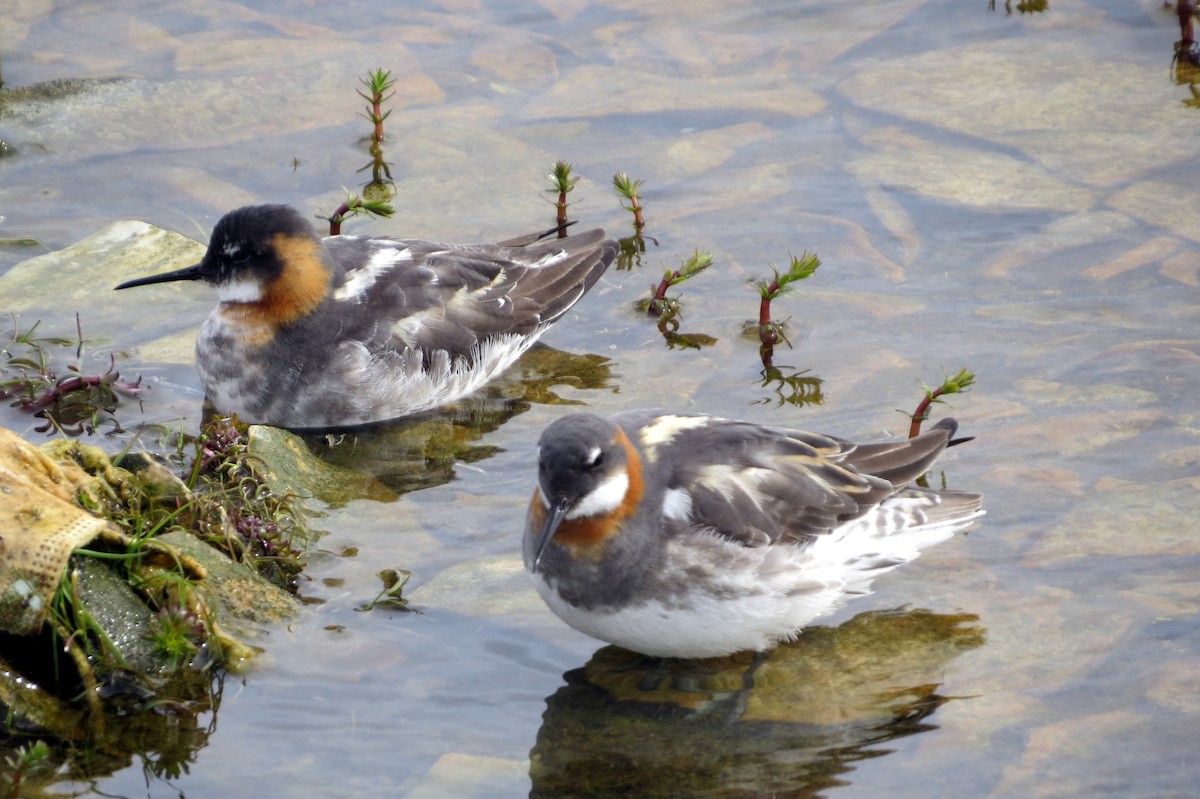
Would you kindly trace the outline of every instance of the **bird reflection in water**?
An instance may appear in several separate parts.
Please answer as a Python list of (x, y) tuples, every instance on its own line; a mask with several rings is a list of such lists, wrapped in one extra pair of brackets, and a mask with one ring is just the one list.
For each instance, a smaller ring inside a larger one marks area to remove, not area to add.
[(984, 644), (984, 631), (976, 616), (935, 614), (921, 609), (863, 612), (836, 628), (808, 627), (799, 639), (760, 655), (750, 652), (709, 660), (652, 660), (610, 645), (599, 650), (584, 667), (565, 673), (566, 684), (548, 698), (542, 726), (531, 754), (532, 797), (677, 796), (702, 797), (786, 796), (815, 798), (830, 788), (844, 784), (856, 761), (888, 754), (885, 742), (935, 729), (930, 717), (951, 698), (937, 692), (947, 666), (959, 655)]

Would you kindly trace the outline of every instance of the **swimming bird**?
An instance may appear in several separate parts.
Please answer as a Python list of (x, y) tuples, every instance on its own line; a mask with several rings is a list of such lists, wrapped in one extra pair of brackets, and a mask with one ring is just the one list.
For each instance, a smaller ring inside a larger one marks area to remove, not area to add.
[(632, 410), (608, 418), (585, 412), (560, 417), (544, 430), (538, 444), (538, 482), (529, 505), (523, 543), (524, 562), (542, 599), (569, 625), (596, 638), (654, 657), (708, 658), (746, 650), (762, 651), (796, 636), (805, 625), (839, 607), (850, 596), (866, 594), (874, 577), (917, 557), (920, 550), (970, 527), (983, 513), (980, 494), (922, 489), (912, 485), (955, 440), (956, 422), (946, 418), (915, 438), (860, 444), (820, 434), (663, 410)]
[(503, 372), (592, 287), (613, 260), (618, 246), (599, 229), (559, 239), (533, 235), (494, 244), (449, 244), (381, 237), (335, 236), (322, 239), (300, 213), (287, 205), (259, 205), (232, 210), (216, 223), (204, 258), (195, 266), (123, 282), (117, 289), (171, 281), (199, 280), (216, 289), (218, 304), (203, 325), (196, 343), (196, 365), (209, 400), (218, 413), (235, 413), (244, 421), (297, 429), (347, 427), (396, 418), (428, 410), (467, 395)]

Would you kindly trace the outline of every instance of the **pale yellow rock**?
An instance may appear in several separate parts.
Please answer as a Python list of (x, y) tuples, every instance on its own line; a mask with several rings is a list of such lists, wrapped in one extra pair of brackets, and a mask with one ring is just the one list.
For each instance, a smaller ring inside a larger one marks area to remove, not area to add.
[(1193, 250), (1188, 250), (1168, 257), (1164, 260), (1159, 272), (1163, 276), (1192, 287), (1200, 287), (1200, 254)]
[(1061, 456), (1075, 457), (1112, 444), (1135, 438), (1162, 418), (1162, 411), (1151, 408), (1144, 410), (1129, 410), (1116, 414), (1105, 410), (1087, 411), (1066, 416), (1053, 416), (1041, 415), (1036, 420), (1022, 424), (1013, 424), (1005, 431), (1010, 440), (1023, 440), (1039, 448), (1044, 448)]
[[(246, 205), (257, 204), (265, 202), (263, 198), (239, 185), (219, 178), (207, 171), (196, 167), (181, 166), (168, 169), (162, 175), (167, 185), (174, 187), (181, 195), (193, 197), (207, 204), (218, 217), (230, 210)], [(207, 230), (212, 224), (197, 222), (196, 240), (207, 242)]]
[(1020, 463), (1010, 463), (995, 467), (985, 474), (982, 481), (987, 484), (1009, 485), (1017, 487), (1035, 485), (1042, 489), (1047, 489), (1071, 496), (1083, 496), (1087, 493), (1083, 482), (1076, 472), (1052, 468), (1033, 468)]
[(729, 168), (722, 170), (720, 191), (691, 192), (671, 204), (652, 205), (647, 212), (648, 222), (652, 217), (656, 226), (679, 221), (694, 215), (729, 209), (736, 209), (759, 203), (764, 203), (787, 193), (790, 188), (787, 178), (776, 165), (762, 165), (741, 169)]
[(1083, 501), (1076, 504), (1072, 513), (1035, 541), (1026, 553), (1026, 564), (1035, 569), (1077, 562), (1090, 557), (1194, 557), (1200, 553), (1200, 539), (1194, 533), (1194, 510), (1197, 493), (1200, 489), (1200, 477), (1186, 477), (1176, 480), (1152, 483), (1140, 483), (1118, 478), (1109, 478), (1096, 484)]
[(547, 10), (556, 20), (565, 21), (573, 19), (585, 10), (591, 5), (591, 0), (536, 0), (539, 6)]
[[(1039, 580), (1036, 570), (1045, 566), (1031, 557), (1024, 566), (1028, 571), (1020, 586), (1013, 586), (1006, 578), (997, 582), (971, 606), (988, 628), (989, 644), (971, 655), (973, 692), (983, 695), (999, 691), (1047, 696), (1076, 687), (1106, 661), (1132, 629), (1141, 629), (1143, 617), (1125, 607), (1086, 601), (1089, 594), (1046, 585)], [(1029, 536), (1048, 536), (1044, 531), (1026, 531)], [(1029, 642), (1037, 642), (1037, 651), (1031, 651)]]
[(897, 202), (890, 193), (877, 186), (870, 186), (865, 194), (869, 206), (878, 219), (899, 242), (902, 254), (901, 264), (906, 267), (912, 265), (916, 260), (921, 250), (921, 240), (911, 216), (901, 203)]
[(28, 36), (29, 31), (33, 26), (41, 23), (51, 15), (62, 11), (53, 0), (21, 0), (6, 5), (4, 34), (6, 39), (6, 46), (14, 49), (20, 46), (21, 42)]
[(439, 757), (420, 784), (404, 795), (405, 799), (467, 799), (500, 795), (514, 796), (527, 789), (529, 766), (527, 761), (451, 752)]
[(596, 117), (636, 113), (659, 113), (667, 111), (694, 111), (755, 109), (800, 118), (811, 116), (821, 111), (827, 105), (820, 96), (800, 85), (788, 75), (772, 71), (713, 77), (702, 82), (670, 76), (662, 73), (615, 66), (586, 65), (568, 72), (549, 89), (532, 99), (521, 112), (521, 116), (530, 119), (565, 117)]
[(1172, 237), (1158, 236), (1124, 253), (1109, 261), (1087, 268), (1082, 274), (1087, 277), (1097, 280), (1105, 280), (1135, 269), (1162, 261), (1177, 250), (1180, 244), (1178, 240)]
[(1145, 715), (1124, 710), (1115, 710), (1050, 722), (1029, 731), (1024, 753), (1019, 761), (1006, 767), (1002, 773), (1002, 779), (993, 792), (992, 796), (1018, 796), (1030, 799), (1047, 799), (1051, 797), (1076, 797), (1092, 795), (1098, 786), (1088, 782), (1086, 775), (1092, 773), (1086, 769), (1080, 770), (1076, 764), (1091, 762), (1113, 747), (1122, 748), (1129, 737), (1138, 735), (1138, 729), (1151, 724), (1151, 719)]
[(438, 607), (467, 615), (484, 617), (516, 612), (538, 611), (541, 601), (534, 590), (525, 569), (523, 561), (519, 556), (505, 555), (466, 561), (455, 565), (433, 576), (407, 594), (413, 604)]
[(1200, 191), (1187, 184), (1182, 185), (1162, 180), (1141, 180), (1106, 199), (1105, 204), (1139, 220), (1167, 230), (1191, 241), (1200, 241), (1200, 220), (1196, 219), (1195, 209), (1200, 207)]
[(857, 223), (847, 219), (825, 218), (831, 223), (845, 230), (850, 250), (840, 252), (837, 245), (829, 249), (827, 257), (831, 259), (864, 259), (890, 280), (894, 282), (901, 282), (905, 280), (905, 273), (902, 267), (879, 250), (875, 245), (866, 229)]
[[(885, 3), (833, 3), (806, 7), (803, 23), (803, 35), (795, 37), (782, 48), (781, 57), (789, 62), (793, 71), (799, 74), (820, 75), (830, 62), (855, 48), (868, 43), (875, 38), (889, 36), (889, 31), (928, 3), (924, 0), (898, 0)], [(787, 4), (782, 4), (781, 9), (792, 8)], [(797, 24), (790, 20), (781, 24)]]
[(1001, 153), (983, 151), (928, 141), (913, 147), (891, 144), (880, 150), (853, 158), (846, 165), (846, 169), (867, 185), (879, 184), (912, 192), (944, 201), (990, 210), (1082, 211), (1091, 207), (1099, 197), (1097, 193), (1060, 178), (1037, 166)]
[[(1178, 111), (1174, 89), (1156, 64), (1098, 57), (1098, 51), (1076, 39), (1060, 39), (1049, 49), (1041, 36), (984, 41), (880, 61), (862, 60), (857, 74), (838, 85), (840, 91), (863, 107), (982, 139), (1007, 150), (1015, 148), (1053, 174), (1102, 186), (1116, 185), (1191, 159), (1191, 153), (1179, 144), (1194, 137), (1193, 118)], [(996, 158), (995, 150), (977, 149), (979, 157)], [(1196, 205), (1182, 202), (1180, 213)]]
[(926, 303), (916, 297), (874, 292), (823, 290), (810, 289), (806, 287), (805, 294), (813, 300), (834, 307), (852, 309), (871, 318), (884, 319), (918, 313), (926, 308)]
[(1158, 453), (1158, 458), (1164, 462), (1177, 466), (1186, 466), (1194, 464), (1200, 464), (1200, 446), (1189, 446)]
[[(1161, 584), (1141, 586), (1136, 590), (1119, 591), (1121, 599), (1141, 607), (1158, 619), (1182, 618), (1195, 616), (1200, 610), (1200, 597), (1194, 589), (1185, 593), (1181, 591), (1172, 592), (1168, 589), (1181, 587)], [(1187, 586), (1182, 587), (1186, 590)]]
[(1160, 706), (1168, 710), (1187, 714), (1194, 718), (1200, 715), (1200, 671), (1190, 659), (1162, 663), (1153, 678), (1153, 684), (1146, 690), (1146, 697)]
[(999, 255), (985, 265), (983, 274), (989, 277), (1004, 277), (1018, 269), (1025, 269), (1056, 273), (1061, 271), (1059, 253), (1072, 248), (1094, 243), (1100, 237), (1112, 236), (1129, 232), (1137, 225), (1134, 219), (1126, 214), (1107, 211), (1086, 210), (1081, 213), (1055, 219), (1038, 231), (1018, 239), (1005, 247)]
[(775, 139), (775, 133), (760, 122), (748, 122), (722, 128), (683, 135), (667, 146), (664, 159), (660, 163), (655, 175), (662, 181), (678, 180), (713, 169), (723, 164), (745, 145)]
[(543, 44), (515, 35), (488, 37), (472, 51), (469, 61), (470, 66), (492, 79), (511, 82), (518, 81), (548, 81), (558, 77), (557, 60), (553, 50)]
[(1031, 406), (1053, 406), (1071, 408), (1103, 407), (1112, 410), (1123, 408), (1154, 406), (1160, 398), (1154, 393), (1143, 389), (1123, 385), (1102, 383), (1080, 386), (1039, 379), (1021, 379), (1013, 382)]

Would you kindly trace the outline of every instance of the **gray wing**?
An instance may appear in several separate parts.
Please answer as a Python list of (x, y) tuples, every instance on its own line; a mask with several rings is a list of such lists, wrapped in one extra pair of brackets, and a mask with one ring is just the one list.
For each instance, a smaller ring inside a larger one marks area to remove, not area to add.
[[(333, 298), (362, 305), (365, 313), (355, 314), (375, 325), (360, 337), (377, 345), (386, 343), (397, 349), (446, 350), (454, 357), (465, 357), (487, 336), (511, 333), (527, 335), (560, 317), (596, 282), (615, 257), (617, 244), (605, 239), (601, 229), (562, 239), (535, 241), (520, 247), (501, 244), (454, 245), (420, 241), (352, 240), (340, 246), (361, 248), (365, 251), (345, 261), (363, 265), (342, 273)], [(395, 266), (385, 268), (390, 257)], [(390, 320), (390, 326), (380, 324), (380, 320)]]
[[(677, 523), (707, 528), (752, 547), (785, 540), (804, 542), (868, 511), (926, 470), (945, 447), (953, 430), (939, 426), (914, 439), (862, 445), (819, 434), (724, 420), (711, 420), (706, 425), (680, 432), (653, 456), (674, 463), (663, 491), (686, 492), (688, 515)], [(674, 493), (677, 503), (682, 495)]]

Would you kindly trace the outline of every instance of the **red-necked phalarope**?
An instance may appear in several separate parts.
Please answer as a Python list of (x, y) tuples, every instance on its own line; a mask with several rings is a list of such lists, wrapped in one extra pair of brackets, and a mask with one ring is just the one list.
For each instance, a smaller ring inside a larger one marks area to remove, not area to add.
[(590, 413), (569, 414), (546, 427), (538, 446), (538, 486), (531, 500), (524, 537), (524, 560), (543, 599), (566, 623), (594, 637), (650, 656), (700, 658), (767, 648), (796, 636), (804, 625), (840, 606), (848, 596), (867, 593), (874, 577), (918, 556), (920, 550), (970, 527), (983, 513), (980, 494), (926, 490), (908, 484), (926, 471), (953, 440), (957, 423), (947, 418), (913, 439), (857, 444), (823, 435), (698, 415), (639, 409), (606, 418)]
[(201, 328), (196, 347), (197, 368), (211, 404), (221, 413), (235, 412), (244, 421), (294, 428), (346, 427), (395, 418), (431, 409), (474, 391), (505, 370), (588, 291), (613, 260), (618, 246), (599, 229), (560, 239), (534, 235), (495, 244), (449, 244), (378, 237), (337, 236), (321, 239), (301, 213), (283, 204), (238, 208), (217, 221), (206, 255), (197, 266), (124, 282), (117, 289), (169, 281), (200, 280), (215, 288), (220, 302)]

